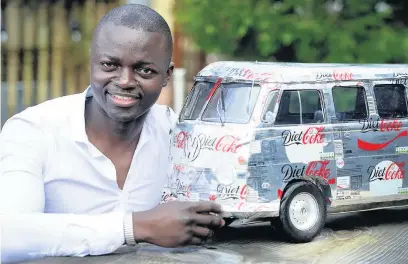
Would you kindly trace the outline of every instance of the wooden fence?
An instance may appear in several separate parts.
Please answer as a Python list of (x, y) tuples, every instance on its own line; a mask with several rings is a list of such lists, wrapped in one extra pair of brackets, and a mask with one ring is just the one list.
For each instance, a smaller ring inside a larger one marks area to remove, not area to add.
[(12, 0), (2, 5), (2, 31), (1, 70), (2, 114), (0, 123), (4, 123), (6, 119), (25, 108), (59, 96), (76, 93), (84, 90), (89, 83), (89, 57), (90, 43), (93, 29), (100, 18), (110, 9), (128, 1), (117, 0), (111, 1), (84, 0), (80, 1), (65, 0), (49, 1)]

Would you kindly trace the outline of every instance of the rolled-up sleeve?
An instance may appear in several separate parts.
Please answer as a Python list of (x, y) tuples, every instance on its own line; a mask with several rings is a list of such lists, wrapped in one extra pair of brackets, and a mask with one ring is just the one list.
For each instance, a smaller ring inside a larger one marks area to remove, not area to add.
[(113, 252), (124, 243), (123, 223), (124, 213), (117, 212), (95, 215), (51, 214), (44, 213), (44, 203), (45, 199), (44, 186), (44, 178), (53, 148), (52, 136), (41, 130), (36, 124), (15, 116), (5, 124), (0, 134), (0, 230), (1, 260), (6, 263), (36, 258), (46, 256), (75, 256), (100, 255)]

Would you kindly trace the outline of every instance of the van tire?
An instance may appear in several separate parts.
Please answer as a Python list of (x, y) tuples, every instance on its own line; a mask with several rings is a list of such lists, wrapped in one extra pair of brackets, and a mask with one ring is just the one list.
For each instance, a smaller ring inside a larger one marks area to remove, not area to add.
[[(325, 224), (327, 216), (327, 203), (320, 189), (313, 183), (305, 181), (299, 181), (301, 182), (296, 182), (290, 185), (285, 192), (281, 202), (280, 211), (280, 220), (283, 231), (289, 236), (289, 240), (296, 243), (303, 243), (312, 241), (316, 236), (320, 234)], [(299, 211), (307, 210), (305, 216), (302, 216)], [(289, 216), (292, 212), (293, 217)], [(299, 206), (296, 208), (296, 203)]]

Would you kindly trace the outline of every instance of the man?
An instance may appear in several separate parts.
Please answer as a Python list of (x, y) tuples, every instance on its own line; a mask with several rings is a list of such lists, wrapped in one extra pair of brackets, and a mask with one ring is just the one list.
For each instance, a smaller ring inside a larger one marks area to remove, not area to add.
[(201, 245), (212, 234), (214, 229), (224, 225), (224, 221), (217, 215), (221, 213), (219, 205), (209, 202), (188, 203), (174, 202), (159, 205), (168, 167), (169, 132), (175, 119), (174, 113), (166, 107), (155, 104), (163, 87), (167, 85), (173, 71), (172, 54), (172, 37), (169, 27), (162, 17), (150, 8), (140, 5), (124, 5), (112, 10), (103, 17), (94, 32), (91, 50), (91, 69), (90, 86), (84, 93), (58, 98), (27, 109), (8, 120), (0, 135), (0, 209), (2, 225), (2, 260), (6, 262), (42, 256), (74, 256), (97, 255), (113, 252), (123, 244), (133, 245), (139, 242), (146, 242), (165, 247), (177, 247), (190, 244)]

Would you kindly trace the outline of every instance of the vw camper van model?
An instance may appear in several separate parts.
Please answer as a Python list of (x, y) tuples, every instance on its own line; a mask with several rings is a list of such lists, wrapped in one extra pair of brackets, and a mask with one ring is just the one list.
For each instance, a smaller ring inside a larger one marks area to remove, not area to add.
[(408, 167), (408, 114), (407, 108), (408, 90), (408, 65), (365, 65), (235, 62), (215, 62), (200, 71), (195, 78), (194, 86), (186, 99), (178, 121), (171, 133), (170, 158), (174, 167), (163, 194), (162, 203), (173, 199), (190, 201), (211, 200), (221, 204), (225, 212), (223, 216), (229, 223), (235, 219), (266, 220), (279, 219), (280, 225), (291, 240), (297, 242), (307, 242), (313, 240), (322, 230), (328, 213), (369, 210), (378, 208), (404, 206), (408, 204), (408, 181), (405, 171)]

